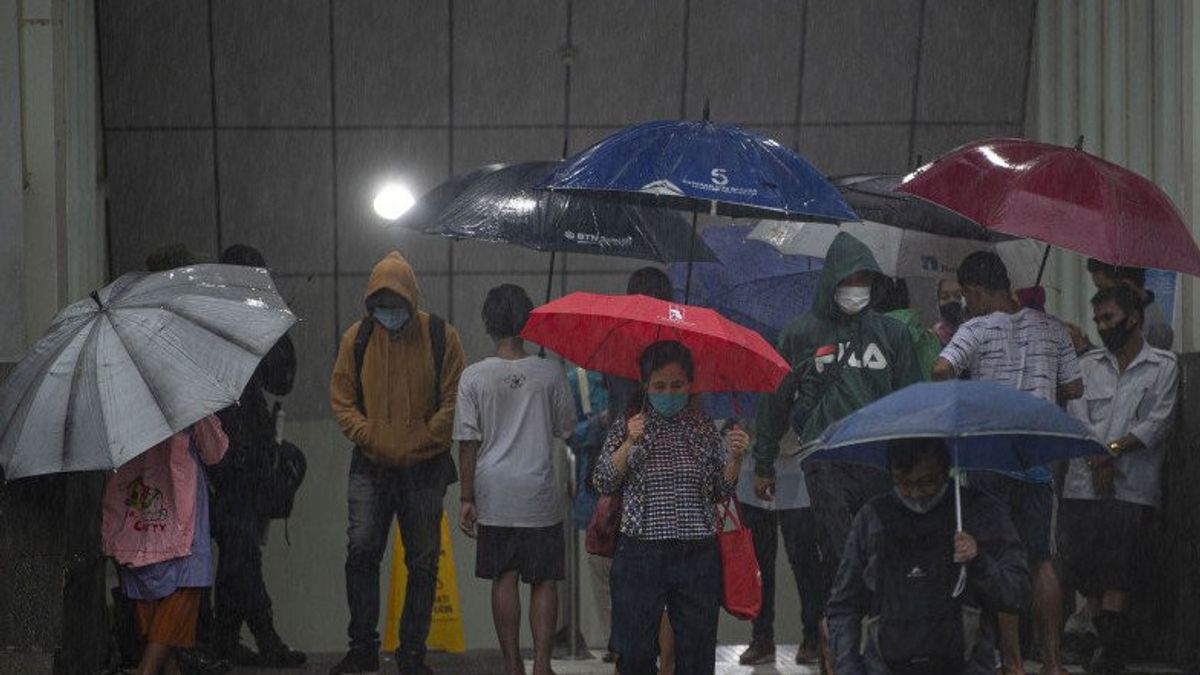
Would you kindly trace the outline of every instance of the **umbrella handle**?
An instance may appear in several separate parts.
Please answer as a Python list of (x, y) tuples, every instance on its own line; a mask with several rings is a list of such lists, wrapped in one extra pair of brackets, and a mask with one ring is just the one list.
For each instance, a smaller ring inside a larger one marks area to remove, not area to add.
[[(957, 532), (963, 532), (963, 526), (961, 492), (961, 471), (956, 467), (955, 472), (955, 501)], [(952, 598), (958, 598), (965, 590), (967, 578), (966, 564), (960, 565), (960, 572), (958, 580), (952, 594)]]

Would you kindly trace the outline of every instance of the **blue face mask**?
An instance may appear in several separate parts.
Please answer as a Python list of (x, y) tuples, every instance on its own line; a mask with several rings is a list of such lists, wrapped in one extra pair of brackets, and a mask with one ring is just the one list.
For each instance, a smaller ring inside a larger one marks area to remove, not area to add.
[(672, 417), (682, 410), (687, 405), (689, 398), (689, 393), (649, 393), (648, 396), (650, 404), (658, 413), (667, 417)]
[(395, 308), (380, 307), (373, 310), (373, 317), (386, 329), (390, 331), (396, 331), (400, 330), (407, 324), (411, 317), (409, 310), (403, 307)]

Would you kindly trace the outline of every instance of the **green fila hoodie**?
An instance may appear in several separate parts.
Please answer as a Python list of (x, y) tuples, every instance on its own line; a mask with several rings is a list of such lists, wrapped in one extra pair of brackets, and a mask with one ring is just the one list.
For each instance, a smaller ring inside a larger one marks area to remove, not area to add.
[(811, 310), (790, 322), (781, 333), (777, 349), (792, 367), (792, 372), (786, 376), (775, 393), (766, 395), (759, 403), (753, 452), (757, 476), (774, 477), (774, 462), (779, 452), (779, 442), (790, 424), (794, 424), (802, 444), (812, 442), (832, 423), (885, 395), (923, 379), (908, 328), (898, 320), (880, 314), (869, 308), (853, 316), (845, 314), (834, 302), (837, 283), (859, 271), (882, 273), (870, 250), (851, 235), (844, 232), (837, 235), (829, 248)]

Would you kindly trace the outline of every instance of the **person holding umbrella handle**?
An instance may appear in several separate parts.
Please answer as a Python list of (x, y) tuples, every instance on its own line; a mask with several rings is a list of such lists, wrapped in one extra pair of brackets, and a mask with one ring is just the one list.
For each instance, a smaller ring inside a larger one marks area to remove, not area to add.
[(722, 439), (708, 414), (690, 403), (695, 370), (691, 351), (678, 341), (665, 340), (653, 343), (640, 354), (639, 365), (644, 389), (632, 398), (625, 414), (614, 421), (597, 466), (594, 482), (601, 494), (623, 494), (620, 535), (613, 561), (611, 582), (613, 615), (622, 618), (612, 626), (612, 650), (618, 654), (618, 672), (634, 674), (654, 672), (657, 629), (665, 606), (675, 639), (678, 673), (713, 674), (722, 583), (714, 505), (733, 496), (749, 438), (745, 431), (735, 427)]

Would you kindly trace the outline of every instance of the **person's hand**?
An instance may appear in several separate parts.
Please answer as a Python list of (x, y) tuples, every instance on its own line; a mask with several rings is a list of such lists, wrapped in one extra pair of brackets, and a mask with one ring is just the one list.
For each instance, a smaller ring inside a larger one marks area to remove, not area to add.
[(975, 559), (978, 555), (978, 548), (976, 540), (966, 532), (959, 531), (954, 536), (954, 562), (960, 564), (968, 563)]
[(739, 426), (735, 425), (726, 433), (726, 439), (730, 455), (738, 459), (743, 458), (748, 447), (750, 439), (748, 434)]
[(599, 422), (601, 426), (605, 427), (609, 426), (610, 418), (608, 410), (605, 410), (599, 414)]
[(627, 422), (627, 439), (632, 443), (637, 443), (641, 441), (644, 435), (645, 429), (645, 417), (644, 413), (640, 413), (629, 418)]
[(1091, 349), (1092, 345), (1089, 339), (1077, 325), (1068, 322), (1064, 324), (1068, 330), (1072, 341), (1073, 346), (1078, 354)]
[(1114, 494), (1114, 482), (1116, 470), (1115, 464), (1111, 458), (1095, 458), (1087, 460), (1091, 475), (1093, 488), (1096, 496), (1102, 499), (1111, 498)]
[(461, 531), (469, 537), (474, 538), (477, 536), (477, 516), (475, 503), (472, 501), (461, 501), (460, 505), (459, 526)]
[(767, 478), (759, 476), (755, 476), (754, 481), (754, 491), (756, 496), (760, 499), (766, 501), (773, 501), (775, 494), (775, 486), (776, 482), (775, 478)]

